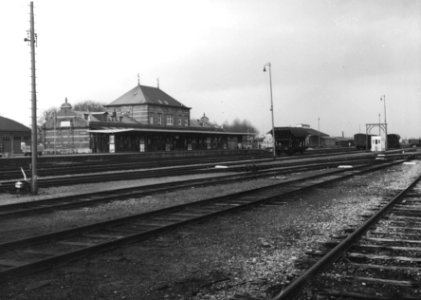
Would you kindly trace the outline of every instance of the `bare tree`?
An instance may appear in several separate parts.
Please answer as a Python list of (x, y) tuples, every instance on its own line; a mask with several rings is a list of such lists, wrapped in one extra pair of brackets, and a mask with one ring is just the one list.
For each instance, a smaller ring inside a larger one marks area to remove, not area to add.
[(223, 126), (226, 131), (234, 132), (247, 133), (258, 133), (258, 131), (251, 123), (251, 122), (245, 119), (243, 120), (235, 119), (232, 124), (228, 123), (229, 122), (224, 122)]
[(76, 103), (73, 107), (73, 110), (77, 111), (94, 112), (101, 112), (106, 111), (105, 107), (101, 103), (91, 100), (87, 100), (80, 102)]
[(38, 121), (38, 125), (42, 125), (43, 124), (47, 121), (53, 118), (57, 114), (58, 110), (56, 107), (52, 107), (42, 112), (41, 116), (39, 116)]

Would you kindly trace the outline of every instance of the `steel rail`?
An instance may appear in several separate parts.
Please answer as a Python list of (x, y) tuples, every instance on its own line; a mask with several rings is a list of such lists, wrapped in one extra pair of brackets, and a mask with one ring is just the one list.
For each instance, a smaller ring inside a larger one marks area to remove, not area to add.
[[(40, 157), (40, 171), (45, 170), (60, 171), (63, 165), (62, 164), (67, 162), (69, 163), (64, 166), (76, 169), (84, 166), (88, 166), (93, 168), (97, 167), (112, 166), (129, 166), (135, 164), (143, 165), (146, 167), (152, 167), (158, 164), (164, 164), (168, 166), (179, 165), (189, 163), (192, 161), (203, 162), (242, 161), (240, 160), (249, 161), (253, 160), (270, 161), (274, 159), (272, 159), (269, 152), (265, 153), (263, 150), (261, 154), (248, 154), (214, 155), (199, 156), (179, 157), (160, 157), (148, 158), (145, 162), (145, 157), (133, 155), (127, 160), (128, 155), (106, 158), (99, 158), (87, 155), (85, 160), (71, 162), (68, 156), (61, 157), (59, 156), (44, 156)], [(353, 149), (347, 150), (349, 149), (338, 151), (337, 149), (331, 150), (323, 149), (325, 150), (310, 150), (310, 151), (298, 156), (281, 156), (277, 158), (280, 160), (287, 160), (292, 158), (326, 156), (331, 155), (364, 152)], [(6, 164), (0, 164), (0, 171), (5, 172), (16, 172), (18, 176), (20, 172), (16, 170), (16, 166), (10, 166)], [(28, 157), (28, 166), (30, 159)]]
[[(293, 185), (283, 191), (276, 185), (269, 187), (264, 187), (191, 203), (184, 204), (146, 213), (78, 227), (70, 229), (8, 242), (0, 244), (0, 251), (17, 251), (16, 247), (27, 247), (34, 244), (53, 243), (54, 239), (58, 242), (66, 238), (82, 238), (97, 231), (105, 230), (105, 232), (114, 229), (118, 231), (114, 226), (130, 225), (132, 221), (137, 227), (153, 226), (157, 227), (139, 232), (139, 228), (134, 232), (125, 236), (120, 236), (109, 241), (103, 242), (80, 249), (57, 254), (46, 258), (9, 268), (0, 272), (0, 278), (4, 279), (16, 275), (47, 268), (53, 265), (71, 260), (130, 241), (142, 240), (158, 233), (186, 224), (209, 218), (236, 210), (267, 203), (279, 199), (279, 197), (289, 195), (343, 179), (400, 163), (395, 161), (376, 165), (358, 170), (347, 170), (340, 174), (336, 172), (329, 172), (323, 175), (315, 176), (311, 179), (315, 181), (302, 185)], [(142, 221), (146, 221), (158, 216), (162, 217), (170, 223), (161, 225), (142, 223)], [(179, 220), (171, 221), (170, 214), (174, 213), (173, 218), (180, 217), (180, 213), (187, 212), (192, 216)]]
[(405, 189), (400, 192), (394, 197), (380, 210), (369, 218), (358, 228), (350, 234), (341, 242), (327, 253), (311, 267), (282, 291), (272, 298), (272, 300), (288, 300), (295, 299), (303, 289), (308, 282), (330, 265), (341, 257), (360, 237), (366, 233), (368, 229), (380, 219), (388, 210), (417, 184), (421, 179), (421, 174)]
[(125, 188), (121, 188), (96, 192), (84, 193), (41, 200), (0, 205), (0, 219), (2, 219), (19, 216), (27, 216), (36, 213), (41, 213), (61, 209), (61, 210), (92, 206), (102, 203), (122, 200), (127, 198), (138, 197), (165, 192), (194, 187), (200, 187), (219, 184), (224, 184), (241, 181), (284, 174), (294, 172), (310, 171), (337, 166), (337, 163), (330, 162), (323, 164), (313, 164), (300, 166), (282, 167), (263, 170), (250, 171), (239, 174), (211, 177), (175, 181)]
[[(38, 185), (41, 187), (47, 187), (63, 185), (68, 185), (82, 183), (90, 183), (117, 180), (121, 180), (123, 176), (127, 179), (149, 178), (154, 177), (169, 176), (193, 174), (208, 172), (209, 173), (218, 173), (227, 171), (240, 172), (248, 169), (252, 166), (258, 166), (258, 168), (270, 168), (276, 165), (288, 166), (309, 163), (308, 161), (292, 162), (273, 162), (273, 159), (272, 162), (265, 165), (258, 165), (252, 162), (248, 164), (244, 163), (239, 164), (235, 162), (225, 165), (230, 166), (229, 170), (225, 169), (218, 169), (214, 168), (215, 164), (209, 163), (184, 166), (165, 167), (161, 168), (121, 171), (109, 173), (105, 172), (99, 173), (89, 173), (67, 176), (56, 176), (48, 178), (38, 178)], [(373, 154), (368, 154), (361, 157), (329, 157), (326, 159), (318, 159), (313, 163), (321, 163), (327, 161), (332, 162), (339, 161), (342, 163), (351, 162), (356, 163), (366, 161), (374, 158)], [(16, 181), (0, 181), (0, 191), (9, 191), (13, 190)]]
[[(99, 172), (119, 170), (130, 170), (142, 168), (153, 168), (157, 166), (175, 167), (176, 166), (190, 164), (207, 164), (223, 163), (229, 165), (241, 163), (250, 163), (273, 162), (273, 159), (262, 156), (250, 157), (249, 158), (242, 156), (207, 156), (205, 157), (193, 157), (182, 159), (156, 159), (145, 161), (134, 160), (129, 162), (119, 161), (121, 162), (108, 162), (104, 161), (92, 162), (79, 162), (71, 164), (61, 165), (60, 164), (39, 166), (38, 174), (41, 176), (48, 176), (54, 173), (54, 176), (61, 175), (66, 175), (84, 173), (87, 169), (91, 172)], [(360, 151), (331, 151), (329, 152), (315, 153), (299, 156), (278, 157), (278, 161), (283, 161), (300, 158), (305, 159), (316, 157), (322, 157), (336, 155), (343, 155), (359, 153), (365, 153)], [(18, 167), (14, 167), (12, 168), (1, 168), (0, 179), (2, 180), (17, 179), (22, 175)], [(30, 173), (30, 168), (28, 167), (24, 167), (25, 172)]]
[[(108, 162), (104, 161), (100, 162), (80, 162), (61, 165), (58, 163), (54, 165), (42, 165), (38, 172), (40, 176), (59, 175), (66, 175), (83, 173), (87, 170), (92, 173), (95, 172), (99, 172), (121, 170), (126, 170), (154, 168), (158, 166), (163, 167), (170, 167), (183, 166), (197, 164), (209, 164), (222, 163), (232, 165), (230, 164), (247, 163), (253, 161), (263, 162), (272, 160), (265, 158), (257, 158), (235, 157), (231, 156), (227, 157), (221, 156), (223, 157), (206, 157), (185, 159), (171, 160), (165, 159), (142, 161), (135, 160), (128, 162)], [(21, 171), (17, 167), (1, 169), (0, 179), (4, 180), (13, 179), (17, 179), (21, 177)], [(30, 172), (30, 167), (24, 168), (25, 172)]]

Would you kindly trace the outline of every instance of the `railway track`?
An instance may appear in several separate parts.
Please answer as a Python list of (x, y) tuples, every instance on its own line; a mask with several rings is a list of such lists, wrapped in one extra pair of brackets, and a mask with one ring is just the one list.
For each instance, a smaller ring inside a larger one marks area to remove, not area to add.
[[(82, 174), (58, 176), (42, 177), (38, 177), (38, 186), (44, 188), (54, 186), (70, 185), (74, 184), (112, 181), (125, 179), (125, 180), (145, 178), (172, 176), (209, 173), (232, 172), (243, 172), (251, 170), (252, 168), (261, 170), (275, 167), (284, 166), (300, 165), (312, 163), (349, 163), (356, 164), (367, 163), (375, 157), (372, 153), (364, 154), (361, 153), (356, 156), (342, 156), (319, 158), (296, 161), (278, 161), (268, 160), (259, 161), (251, 160), (222, 163), (229, 168), (223, 169), (215, 168), (215, 163), (211, 163), (193, 164), (177, 166), (147, 169), (125, 170), (95, 173), (88, 171)], [(14, 186), (17, 180), (9, 180), (5, 181), (0, 181), (0, 192), (14, 191)]]
[[(87, 172), (80, 174), (59, 176), (41, 177), (38, 178), (38, 186), (44, 188), (54, 186), (70, 185), (84, 183), (92, 183), (109, 181), (138, 179), (145, 178), (162, 177), (183, 175), (196, 174), (230, 172), (241, 172), (248, 171), (252, 165), (240, 162), (235, 164), (233, 163), (226, 164), (230, 169), (221, 169), (215, 168), (215, 164), (208, 163), (204, 164), (195, 164), (184, 166), (163, 167), (159, 168), (145, 169), (105, 171), (96, 173), (91, 172)], [(16, 180), (0, 181), (0, 192), (13, 191)], [(260, 167), (263, 168), (270, 168), (270, 166)]]
[(387, 167), (395, 164), (402, 163), (402, 161), (393, 161), (353, 169), (328, 171), (324, 173), (260, 188), (195, 202), (166, 208), (150, 212), (74, 228), (22, 239), (0, 243), (0, 278), (4, 279), (34, 271), (40, 270), (94, 253), (132, 241), (137, 241), (145, 239), (182, 225), (214, 217), (221, 214), (258, 205), (283, 205), (281, 197), (353, 176)]
[[(45, 163), (38, 167), (38, 176), (44, 177), (49, 176), (59, 176), (99, 172), (124, 171), (139, 169), (148, 169), (160, 167), (174, 167), (198, 164), (209, 165), (217, 163), (230, 165), (251, 162), (252, 159), (241, 157), (207, 157), (205, 158), (173, 159), (171, 160), (166, 159), (141, 161), (135, 160), (128, 162), (108, 162), (104, 161), (84, 162), (71, 163), (61, 162), (57, 162), (53, 164), (47, 164)], [(21, 178), (22, 174), (19, 167), (7, 168), (2, 168), (0, 175), (0, 180), (8, 180)], [(30, 167), (26, 166), (22, 166), (23, 170), (28, 174), (32, 173)], [(267, 158), (258, 158), (253, 161), (265, 162), (263, 161), (270, 161), (273, 159)]]
[[(93, 206), (109, 202), (122, 200), (135, 197), (141, 197), (153, 194), (172, 191), (180, 189), (194, 188), (212, 185), (222, 184), (272, 176), (277, 176), (294, 172), (306, 172), (334, 167), (338, 167), (336, 161), (335, 163), (313, 164), (298, 166), (272, 168), (267, 170), (257, 170), (238, 174), (174, 181), (133, 187), (108, 190), (100, 192), (95, 192), (58, 197), (42, 200), (0, 205), (0, 219), (2, 219), (19, 216), (25, 216), (58, 210), (72, 209), (76, 208)], [(335, 172), (344, 172), (339, 169)]]
[[(38, 166), (37, 170), (41, 176), (75, 174), (84, 172), (88, 169), (92, 171), (100, 172), (105, 170), (127, 170), (137, 168), (148, 168), (170, 166), (184, 165), (188, 164), (233, 162), (246, 161), (271, 161), (273, 158), (270, 152), (263, 151), (259, 154), (215, 155), (183, 157), (169, 157), (149, 158), (142, 155), (143, 154), (123, 155), (98, 157), (94, 155), (85, 155), (85, 160), (72, 161), (72, 156), (45, 156), (39, 157)], [(2, 163), (0, 166), (0, 180), (15, 179), (21, 177), (20, 166), (27, 172), (30, 173), (30, 158), (23, 158), (13, 164)], [(324, 149), (310, 150), (302, 155), (298, 156), (286, 156), (278, 157), (278, 160), (285, 160), (304, 157), (308, 158), (361, 152), (354, 149)]]
[[(193, 157), (185, 158), (170, 158), (149, 159), (145, 160), (144, 158), (134, 156), (132, 161), (106, 161), (96, 160), (75, 162), (57, 161), (52, 161), (40, 162), (38, 166), (38, 176), (57, 176), (86, 173), (116, 171), (123, 170), (146, 169), (161, 167), (171, 167), (198, 164), (207, 164), (211, 165), (216, 163), (229, 165), (240, 164), (268, 162), (274, 161), (269, 152), (266, 156), (262, 155), (251, 156), (251, 155)], [(339, 151), (330, 149), (330, 151), (326, 150), (313, 150), (308, 153), (298, 156), (290, 156), (278, 157), (277, 161), (283, 161), (300, 158), (326, 157), (327, 156), (357, 153), (364, 153), (361, 151), (347, 149)], [(17, 179), (22, 177), (21, 166), (28, 175), (31, 171), (30, 166), (30, 159), (25, 163), (18, 167), (0, 166), (0, 180), (4, 180)], [(52, 157), (52, 160), (57, 159), (57, 157)]]
[(348, 230), (342, 240), (336, 239), (324, 245), (324, 253), (311, 267), (272, 300), (301, 299), (370, 299), (374, 300), (421, 299), (421, 175), (405, 189), (401, 191), (391, 200), (386, 202), (359, 227), (354, 230)]

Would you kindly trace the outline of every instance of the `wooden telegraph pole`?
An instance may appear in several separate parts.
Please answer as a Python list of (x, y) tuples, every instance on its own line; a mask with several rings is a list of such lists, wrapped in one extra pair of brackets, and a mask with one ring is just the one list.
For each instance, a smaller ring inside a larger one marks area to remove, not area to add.
[(35, 50), (36, 36), (34, 28), (34, 18), (33, 3), (31, 0), (30, 5), (30, 27), (29, 38), (25, 38), (24, 41), (29, 42), (31, 50), (31, 96), (32, 110), (31, 108), (32, 116), (31, 151), (31, 167), (32, 173), (31, 186), (31, 190), (32, 194), (38, 194), (37, 173), (37, 157), (38, 153), (37, 148), (37, 118), (36, 81), (35, 55)]

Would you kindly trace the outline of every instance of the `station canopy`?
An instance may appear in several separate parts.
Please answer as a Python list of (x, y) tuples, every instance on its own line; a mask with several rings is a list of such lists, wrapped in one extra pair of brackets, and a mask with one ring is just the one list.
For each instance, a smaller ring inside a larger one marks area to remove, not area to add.
[(167, 128), (135, 128), (137, 127), (128, 128), (104, 127), (101, 128), (88, 130), (88, 132), (92, 133), (113, 134), (135, 132), (154, 133), (161, 133), (184, 134), (205, 134), (228, 135), (233, 135), (237, 136), (242, 135), (252, 135), (252, 133), (231, 132), (227, 132), (219, 130), (208, 130), (204, 129), (204, 130), (193, 128), (188, 128), (184, 129), (178, 128), (171, 129)]

